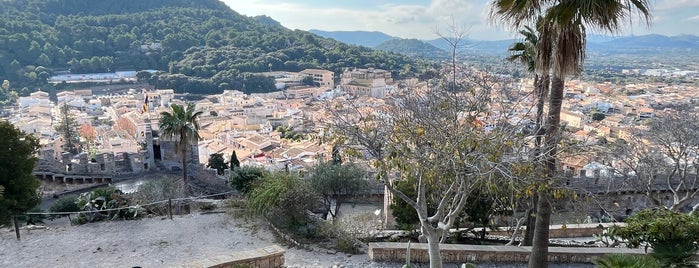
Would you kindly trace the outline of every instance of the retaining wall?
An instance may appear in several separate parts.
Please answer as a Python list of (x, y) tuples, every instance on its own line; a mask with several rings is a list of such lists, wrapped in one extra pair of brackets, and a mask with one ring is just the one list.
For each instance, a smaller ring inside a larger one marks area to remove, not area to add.
[(183, 265), (180, 267), (195, 268), (231, 268), (241, 266), (255, 268), (278, 268), (284, 266), (284, 256), (285, 250), (278, 245), (271, 246), (259, 249), (239, 252), (235, 252), (231, 254), (222, 255), (210, 257)]
[[(527, 263), (531, 251), (531, 247), (504, 246), (493, 246), (450, 244), (440, 244), (440, 252), (444, 263), (489, 262), (514, 262)], [(630, 254), (645, 254), (644, 249), (614, 248), (558, 247), (549, 247), (549, 262), (570, 263), (592, 263), (598, 258), (607, 254), (617, 253)], [(369, 257), (372, 261), (383, 262), (405, 262), (408, 243), (369, 243)], [(426, 243), (413, 243), (411, 246), (411, 262), (420, 263), (429, 263), (429, 258)]]

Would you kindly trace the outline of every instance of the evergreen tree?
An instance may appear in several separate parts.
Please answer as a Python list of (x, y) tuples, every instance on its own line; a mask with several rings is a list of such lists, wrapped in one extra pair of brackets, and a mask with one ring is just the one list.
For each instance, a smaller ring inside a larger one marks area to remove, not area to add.
[(36, 192), (40, 182), (32, 173), (36, 161), (35, 154), (39, 147), (39, 143), (37, 139), (32, 136), (27, 134), (16, 128), (7, 121), (0, 121), (0, 189), (2, 189), (0, 197), (0, 225), (9, 223), (12, 215), (16, 215), (28, 211), (37, 205), (40, 200)]
[(210, 154), (210, 156), (208, 162), (206, 166), (209, 168), (212, 168), (217, 170), (217, 174), (219, 175), (223, 175), (225, 169), (228, 169), (228, 163), (226, 163), (223, 157), (223, 154), (219, 153), (213, 153), (215, 154)]
[(55, 128), (56, 131), (60, 133), (63, 139), (62, 149), (66, 152), (73, 154), (77, 154), (79, 150), (78, 146), (79, 142), (78, 128), (78, 124), (74, 116), (70, 112), (70, 108), (65, 102), (60, 108), (60, 120), (58, 124)]
[(240, 162), (238, 159), (237, 155), (235, 151), (233, 151), (231, 155), (230, 164), (230, 169), (232, 170), (240, 167)]

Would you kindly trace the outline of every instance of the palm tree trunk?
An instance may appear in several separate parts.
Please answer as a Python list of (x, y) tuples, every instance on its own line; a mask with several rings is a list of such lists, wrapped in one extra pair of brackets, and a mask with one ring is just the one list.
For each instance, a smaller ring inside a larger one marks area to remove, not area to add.
[(191, 189), (189, 183), (188, 174), (187, 155), (187, 146), (184, 146), (182, 150), (182, 154), (183, 174), (183, 180), (184, 188), (185, 192), (188, 196), (191, 195)]
[(541, 148), (541, 142), (542, 138), (545, 133), (545, 130), (543, 126), (543, 121), (544, 106), (548, 92), (550, 79), (548, 74), (545, 74), (540, 77), (537, 75), (535, 78), (535, 82), (537, 98), (536, 117), (536, 121), (535, 125), (536, 129), (535, 138), (535, 157), (540, 158)]
[[(548, 74), (544, 74), (540, 76), (536, 74), (535, 79), (535, 87), (537, 98), (535, 132), (535, 143), (534, 156), (537, 161), (543, 158), (542, 155), (541, 144), (542, 138), (546, 132), (543, 126), (543, 121), (544, 106), (548, 93), (550, 79)], [(535, 232), (536, 219), (535, 215), (537, 212), (538, 200), (536, 195), (532, 197), (531, 208), (527, 210), (527, 214), (526, 231), (522, 243), (523, 246), (531, 246), (533, 243), (534, 232)]]
[[(557, 145), (560, 137), (560, 114), (562, 107), (564, 84), (564, 78), (556, 75), (552, 79), (551, 93), (546, 123), (546, 133), (544, 143), (544, 152), (546, 169), (544, 176), (544, 180), (551, 180), (556, 172), (556, 159)], [(531, 255), (530, 254), (529, 268), (544, 268), (548, 267), (548, 256), (549, 230), (551, 210), (551, 205), (548, 199), (546, 192), (539, 192), (538, 197), (535, 229)]]
[(548, 254), (549, 234), (549, 230), (551, 210), (551, 206), (545, 192), (540, 192), (538, 195), (536, 222), (531, 253), (528, 265), (529, 268), (543, 268), (548, 267)]

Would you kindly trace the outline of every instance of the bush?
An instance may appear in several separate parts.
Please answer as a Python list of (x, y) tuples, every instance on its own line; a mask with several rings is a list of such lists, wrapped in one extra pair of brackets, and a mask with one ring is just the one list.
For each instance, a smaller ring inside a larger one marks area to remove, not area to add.
[(650, 247), (654, 250), (650, 255), (657, 260), (661, 267), (695, 267), (689, 259), (699, 250), (699, 216), (672, 211), (665, 209), (646, 209), (627, 219), (627, 227), (613, 227), (611, 230), (612, 234), (617, 235), (626, 240), (629, 247), (637, 247), (641, 246)]
[(268, 175), (268, 172), (264, 168), (258, 167), (247, 166), (243, 167), (234, 168), (231, 172), (228, 184), (233, 187), (242, 193), (246, 194), (250, 192), (254, 183), (259, 179)]
[[(90, 192), (80, 194), (77, 198), (77, 207), (86, 212), (79, 214), (77, 219), (77, 223), (92, 222), (101, 220), (105, 218), (110, 219), (134, 219), (143, 214), (141, 207), (129, 207), (129, 200), (124, 196), (122, 191), (113, 186), (106, 187), (102, 187)], [(109, 210), (111, 209), (119, 209), (117, 210)]]
[[(81, 211), (77, 204), (77, 196), (73, 195), (66, 195), (68, 196), (63, 196), (58, 199), (53, 203), (49, 209), (49, 212), (57, 213), (68, 212), (74, 212)], [(67, 213), (62, 215), (52, 215), (48, 218), (50, 219), (67, 216)]]
[(651, 257), (646, 255), (615, 254), (609, 254), (595, 261), (596, 267), (601, 268), (659, 268), (657, 261)]
[(352, 233), (343, 222), (336, 221), (334, 222), (324, 222), (321, 224), (319, 234), (327, 238), (334, 240), (335, 247), (338, 251), (347, 253), (351, 254), (355, 254), (360, 253), (363, 243), (358, 237), (356, 233)]
[(307, 182), (300, 179), (297, 175), (278, 172), (266, 176), (259, 181), (250, 192), (247, 205), (250, 212), (260, 215), (273, 217), (280, 220), (289, 227), (293, 227), (306, 225), (309, 221), (307, 211), (311, 209), (313, 204), (318, 200), (318, 196), (313, 192)]
[[(30, 225), (43, 224), (45, 219), (47, 218), (46, 215), (41, 214), (39, 215), (28, 215), (24, 214), (26, 215), (21, 215), (17, 217), (18, 221), (26, 223), (28, 225)], [(28, 211), (30, 213), (43, 213), (44, 211), (38, 207), (36, 207)]]

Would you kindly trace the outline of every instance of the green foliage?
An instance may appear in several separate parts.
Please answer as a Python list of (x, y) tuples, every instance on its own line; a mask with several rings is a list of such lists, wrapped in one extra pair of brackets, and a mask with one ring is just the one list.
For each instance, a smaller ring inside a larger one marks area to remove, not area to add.
[(637, 247), (641, 246), (650, 247), (654, 250), (651, 254), (659, 263), (663, 267), (695, 267), (689, 259), (699, 250), (699, 216), (672, 211), (665, 209), (660, 208), (656, 209), (649, 209), (643, 210), (627, 219), (627, 223), (626, 227), (615, 227), (611, 229), (612, 234), (617, 235), (624, 239), (626, 239), (629, 247)]
[[(466, 205), (453, 224), (457, 227), (476, 226), (488, 226), (490, 217), (494, 212), (494, 206), (495, 200), (490, 196), (485, 194), (481, 194), (480, 191), (474, 191), (467, 199)], [(419, 218), (416, 211), (404, 201), (399, 198), (394, 198), (390, 207), (398, 228), (405, 230), (414, 230), (419, 224)], [(411, 198), (416, 198), (417, 194), (416, 190), (417, 186), (417, 182), (413, 179), (409, 179), (396, 182), (396, 189), (402, 192)], [(437, 205), (428, 200), (428, 213), (433, 213)]]
[(212, 168), (217, 170), (217, 174), (219, 175), (223, 175), (225, 169), (228, 169), (228, 163), (226, 163), (224, 159), (223, 154), (219, 153), (213, 153), (215, 154), (210, 154), (210, 156), (208, 162), (206, 166), (209, 168)]
[(250, 192), (254, 183), (259, 179), (268, 175), (268, 172), (264, 168), (260, 167), (248, 166), (244, 166), (232, 170), (228, 183), (230, 186), (235, 188), (242, 193), (246, 194)]
[(109, 186), (105, 187), (98, 188), (90, 192), (83, 193), (78, 196), (76, 203), (77, 207), (83, 210), (93, 208), (100, 210), (101, 209), (106, 209), (113, 200), (120, 201), (115, 199), (121, 199), (122, 192), (114, 186)]
[[(396, 222), (397, 228), (405, 230), (414, 230), (419, 224), (419, 218), (415, 209), (408, 205), (406, 202), (399, 198), (393, 198), (393, 202), (389, 205), (392, 211), (392, 214)], [(395, 186), (396, 189), (411, 198), (417, 198), (417, 190), (416, 188), (417, 182), (413, 179), (396, 181)], [(432, 207), (428, 209), (434, 210), (434, 207)]]
[(80, 141), (78, 131), (78, 123), (74, 115), (72, 115), (70, 111), (70, 107), (65, 102), (60, 108), (60, 119), (58, 123), (55, 128), (56, 131), (61, 134), (62, 138), (62, 149), (66, 152), (73, 154), (77, 154), (79, 150), (78, 146)]
[[(88, 222), (93, 222), (105, 219), (135, 219), (143, 214), (143, 208), (139, 207), (129, 207), (129, 201), (120, 190), (112, 186), (108, 186), (93, 190), (93, 191), (80, 194), (77, 198), (77, 205), (82, 211), (86, 211), (89, 213), (80, 213), (77, 218), (72, 221), (77, 224), (82, 224)], [(118, 210), (109, 210), (110, 209), (120, 209)], [(101, 210), (108, 210), (110, 211), (99, 211)]]
[(282, 126), (278, 126), (280, 127), (277, 127), (276, 131), (280, 133), (280, 137), (286, 139), (294, 141), (300, 141), (304, 138), (303, 134), (297, 131), (293, 130), (288, 127)]
[(461, 265), (461, 268), (476, 268), (477, 266), (475, 264), (469, 263), (465, 263)]
[[(17, 219), (18, 221), (23, 222), (28, 225), (32, 225), (43, 224), (45, 219), (47, 219), (47, 216), (42, 214), (30, 215), (29, 215), (23, 214), (25, 215), (18, 216)], [(39, 208), (40, 207), (36, 207), (32, 209), (27, 212), (34, 213), (41, 213), (46, 212)]]
[(606, 115), (603, 113), (597, 112), (595, 112), (591, 114), (591, 119), (595, 121), (600, 121), (606, 118)]
[(231, 155), (230, 164), (231, 171), (232, 170), (240, 167), (240, 161), (239, 161), (237, 156), (236, 151), (233, 151)]
[(36, 159), (35, 154), (39, 148), (39, 141), (31, 135), (25, 133), (6, 121), (0, 119), (0, 187), (4, 188), (0, 203), (0, 225), (9, 224), (11, 216), (23, 213), (35, 207), (41, 201), (36, 192), (40, 183), (38, 179), (32, 175)]
[(280, 220), (290, 227), (306, 225), (309, 221), (306, 211), (310, 210), (317, 199), (317, 197), (306, 181), (293, 174), (278, 172), (268, 174), (257, 183), (249, 194), (248, 201), (248, 208), (250, 212), (260, 215), (268, 216), (272, 216), (276, 219)]
[(200, 127), (198, 121), (199, 116), (204, 112), (196, 110), (196, 104), (189, 102), (186, 107), (176, 104), (171, 104), (171, 111), (167, 111), (161, 112), (159, 122), (159, 127), (162, 132), (162, 138), (175, 140), (175, 149), (182, 158), (183, 172), (183, 181), (185, 192), (190, 193), (188, 173), (188, 164), (187, 157), (188, 151), (193, 143), (195, 144), (201, 138), (198, 131)]
[[(76, 212), (82, 210), (78, 207), (77, 202), (77, 196), (71, 195), (67, 195), (61, 197), (54, 202), (49, 209), (49, 212)], [(59, 215), (57, 216), (53, 216), (56, 217), (63, 217), (68, 215)]]
[[(314, 191), (323, 197), (323, 202), (327, 212), (331, 213), (334, 218), (341, 204), (348, 199), (364, 193), (368, 190), (369, 185), (365, 177), (365, 171), (358, 166), (353, 164), (348, 164), (342, 165), (331, 162), (323, 162), (314, 167), (310, 172), (310, 184)], [(331, 208), (332, 200), (335, 200), (335, 207)]]
[(437, 59), (441, 60), (449, 57), (447, 52), (428, 43), (417, 39), (400, 39), (394, 38), (381, 43), (375, 47), (375, 49), (403, 54), (415, 58), (420, 58)]
[(73, 73), (98, 72), (118, 69), (151, 69), (168, 71), (151, 76), (138, 75), (139, 81), (147, 81), (161, 88), (174, 88), (177, 93), (186, 92), (198, 94), (220, 93), (224, 89), (243, 89), (248, 93), (275, 90), (270, 78), (252, 74), (271, 70), (298, 71), (307, 68), (324, 68), (338, 73), (347, 66), (370, 67), (392, 70), (414, 63), (410, 59), (402, 55), (349, 45), (330, 39), (324, 39), (304, 31), (291, 30), (238, 14), (223, 3), (215, 0), (187, 1), (182, 0), (164, 1), (128, 1), (115, 5), (113, 1), (92, 2), (83, 0), (54, 0), (50, 1), (0, 1), (4, 16), (0, 17), (0, 37), (3, 49), (0, 54), (0, 79), (8, 79), (14, 82), (16, 88), (47, 88), (45, 77), (50, 75), (51, 70), (69, 70)]
[(645, 255), (618, 254), (617, 254), (609, 254), (600, 258), (595, 261), (595, 267), (600, 268), (658, 268), (660, 267), (656, 260), (649, 256)]

